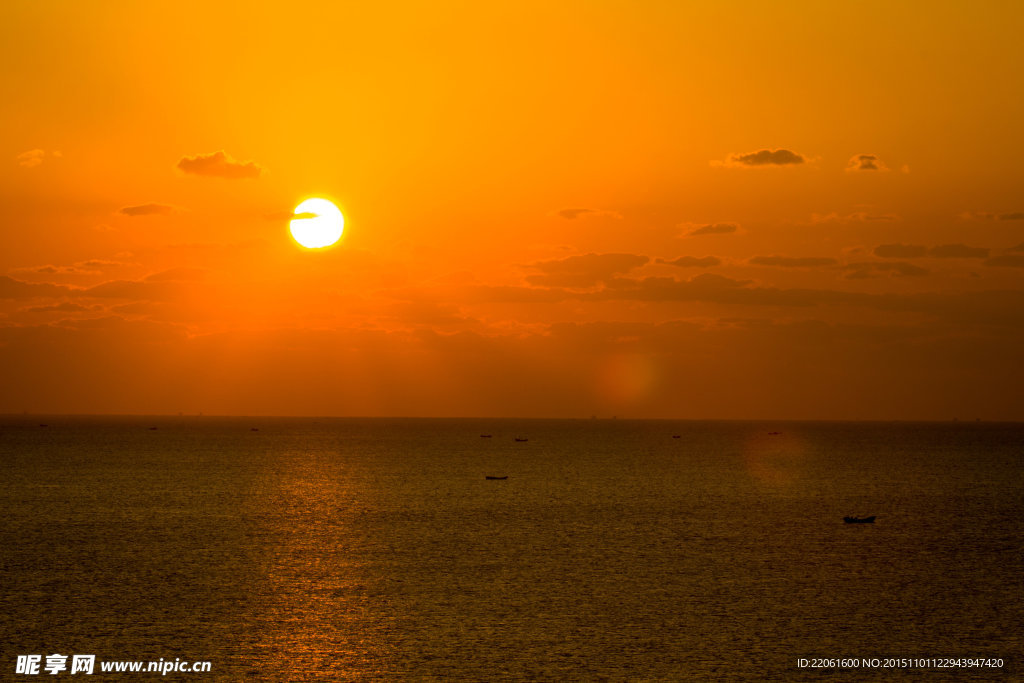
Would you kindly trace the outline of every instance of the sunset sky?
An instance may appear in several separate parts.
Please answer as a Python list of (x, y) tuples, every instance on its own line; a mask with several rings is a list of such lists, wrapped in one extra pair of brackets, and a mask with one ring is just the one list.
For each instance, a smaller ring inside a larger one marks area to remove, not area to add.
[[(1024, 2), (684, 2), (463, 2), (382, 3), (37, 2), (16, 0), (0, 7), (3, 106), (0, 110), (0, 412), (176, 414), (881, 419), (1024, 419), (1024, 50)], [(345, 213), (345, 236), (330, 249), (306, 250), (290, 238), (289, 215), (310, 196), (330, 199)]]

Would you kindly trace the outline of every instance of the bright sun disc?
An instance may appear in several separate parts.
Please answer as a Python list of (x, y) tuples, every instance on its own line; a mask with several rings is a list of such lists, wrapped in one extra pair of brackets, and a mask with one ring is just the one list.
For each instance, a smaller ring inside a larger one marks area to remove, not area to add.
[(320, 198), (311, 198), (302, 202), (295, 208), (294, 213), (297, 217), (290, 221), (290, 231), (294, 239), (302, 246), (312, 249), (327, 247), (337, 242), (342, 235), (344, 228), (344, 218), (340, 210), (330, 201)]

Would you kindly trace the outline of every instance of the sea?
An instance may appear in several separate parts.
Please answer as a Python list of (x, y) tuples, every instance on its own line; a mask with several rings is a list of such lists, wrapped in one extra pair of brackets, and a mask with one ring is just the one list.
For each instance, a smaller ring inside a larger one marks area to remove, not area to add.
[[(1024, 424), (972, 422), (924, 423), (458, 419), (363, 419), (235, 417), (84, 417), (0, 416), (0, 680), (60, 680), (70, 676), (74, 655), (93, 655), (93, 680), (421, 681), (1024, 680)], [(100, 666), (133, 661), (179, 667), (165, 673), (102, 671)], [(875, 523), (847, 524), (845, 516), (875, 516)], [(181, 669), (204, 661), (209, 670)], [(28, 673), (35, 654), (39, 674)]]

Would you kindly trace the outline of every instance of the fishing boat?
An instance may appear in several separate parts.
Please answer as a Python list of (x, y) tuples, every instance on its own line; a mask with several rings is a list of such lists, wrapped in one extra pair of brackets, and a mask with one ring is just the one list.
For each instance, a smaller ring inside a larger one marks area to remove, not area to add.
[(487, 480), (504, 480), (508, 479), (508, 476), (494, 476), (486, 475), (485, 478)]
[(843, 519), (846, 524), (855, 524), (874, 523), (876, 518), (877, 517), (873, 515), (868, 517), (857, 517), (845, 516)]
[(520, 438), (516, 437), (515, 440), (517, 442), (527, 442), (528, 440), (528, 438)]

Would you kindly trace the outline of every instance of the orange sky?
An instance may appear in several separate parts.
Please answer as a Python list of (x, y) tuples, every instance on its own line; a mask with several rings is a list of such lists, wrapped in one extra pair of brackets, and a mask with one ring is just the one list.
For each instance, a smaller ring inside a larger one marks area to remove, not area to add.
[[(396, 3), (18, 2), (0, 7), (3, 106), (0, 110), (0, 412), (460, 416), (916, 419), (1024, 419), (1024, 173), (1023, 4), (1015, 2), (636, 2)], [(333, 199), (347, 216), (344, 240), (331, 250), (306, 251), (289, 238), (287, 215), (311, 195)]]

